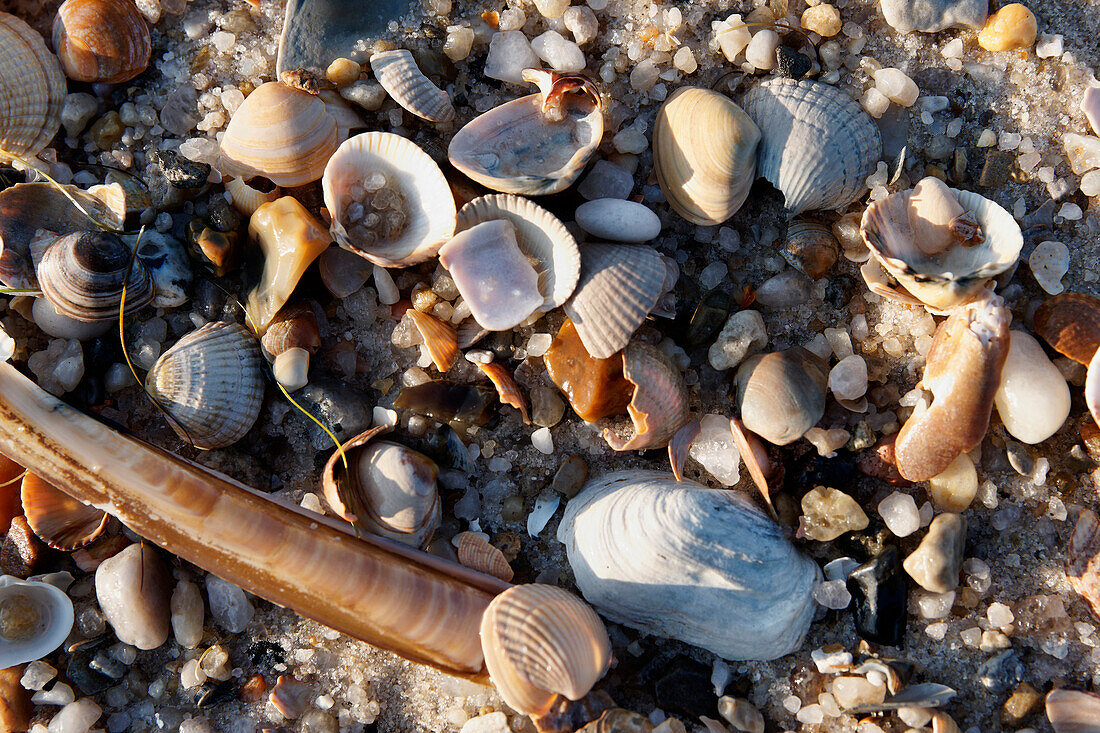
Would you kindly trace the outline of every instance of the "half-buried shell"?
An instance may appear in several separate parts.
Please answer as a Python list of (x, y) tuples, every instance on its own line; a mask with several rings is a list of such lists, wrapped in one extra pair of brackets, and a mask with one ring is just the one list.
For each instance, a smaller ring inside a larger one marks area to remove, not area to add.
[(501, 550), (491, 544), (478, 532), (462, 532), (455, 538), (458, 561), (463, 565), (470, 568), (496, 577), (506, 582), (510, 582), (513, 577), (513, 571)]
[(1085, 365), (1089, 364), (1100, 347), (1100, 299), (1090, 295), (1077, 293), (1063, 293), (1046, 300), (1035, 312), (1033, 323), (1035, 332), (1045, 340), (1059, 353)]
[(28, 524), (37, 536), (53, 548), (65, 551), (75, 550), (88, 544), (101, 535), (106, 528), (109, 518), (105, 512), (80, 502), (33, 474), (27, 473), (22, 480), (20, 489), (21, 501)]
[(126, 291), (126, 309), (128, 313), (149, 304), (154, 296), (153, 281), (148, 269), (140, 258), (133, 258), (129, 247), (113, 234), (98, 231), (68, 234), (58, 239), (47, 248), (38, 269), (38, 281), (45, 297), (61, 315), (83, 322), (115, 321), (119, 316), (120, 305), (124, 286)]
[(0, 13), (0, 48), (4, 49), (0, 62), (0, 161), (10, 161), (14, 155), (26, 158), (35, 156), (50, 143), (60, 128), (60, 114), (66, 91), (66, 81), (57, 58), (47, 48), (41, 36), (23, 20), (8, 13)]
[(455, 110), (447, 93), (431, 82), (419, 68), (411, 53), (403, 48), (373, 54), (370, 59), (370, 66), (378, 81), (394, 100), (405, 109), (420, 118), (434, 122), (449, 122), (455, 118)]

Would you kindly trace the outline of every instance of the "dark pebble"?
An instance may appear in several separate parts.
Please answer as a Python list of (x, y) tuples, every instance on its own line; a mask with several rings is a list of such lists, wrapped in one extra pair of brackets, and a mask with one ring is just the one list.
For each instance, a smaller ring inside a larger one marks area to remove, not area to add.
[(1014, 152), (995, 150), (990, 149), (987, 153), (984, 164), (979, 178), (978, 185), (984, 187), (1000, 187), (1008, 181), (1012, 172), (1015, 160)]
[(1013, 649), (1006, 649), (984, 662), (977, 670), (978, 681), (993, 694), (1002, 694), (1012, 689), (1024, 679), (1025, 667), (1019, 656), (1019, 652)]
[(847, 586), (853, 597), (853, 613), (857, 633), (864, 639), (874, 643), (898, 647), (903, 646), (906, 624), (908, 583), (900, 562), (900, 554), (897, 547), (888, 547), (882, 554), (855, 569), (848, 578)]
[(827, 283), (824, 296), (825, 304), (835, 309), (841, 309), (852, 299), (856, 285), (855, 280), (849, 276), (845, 275), (835, 275), (830, 277)]
[(285, 664), (285, 658), (283, 649), (277, 644), (267, 641), (256, 641), (249, 646), (247, 650), (248, 657), (253, 666), (262, 669), (272, 669), (278, 664)]
[(786, 46), (779, 46), (777, 50), (777, 71), (780, 76), (795, 79), (800, 79), (812, 68), (812, 62), (806, 55)]
[(588, 466), (583, 459), (575, 455), (571, 455), (565, 459), (556, 471), (550, 487), (567, 498), (573, 498), (579, 491), (588, 475)]
[(195, 310), (207, 320), (219, 320), (221, 316), (228, 297), (226, 293), (213, 282), (205, 279), (199, 279), (195, 286), (193, 297), (193, 303)]
[(242, 226), (242, 219), (237, 210), (220, 195), (215, 195), (210, 198), (208, 205), (207, 218), (212, 227), (221, 232), (234, 232)]
[(712, 342), (727, 320), (730, 308), (730, 300), (727, 294), (717, 291), (711, 291), (704, 294), (693, 312), (687, 328), (686, 338), (689, 345), (696, 346)]
[(356, 435), (371, 425), (373, 414), (373, 404), (368, 400), (369, 396), (326, 380), (319, 380), (306, 386), (295, 395), (296, 401), (320, 420), (342, 440)]
[(684, 715), (693, 720), (702, 715), (716, 718), (717, 703), (710, 680), (710, 668), (681, 655), (662, 665), (660, 670), (665, 673), (654, 683), (654, 693), (659, 707), (668, 712)]
[(155, 162), (159, 164), (164, 176), (173, 187), (184, 189), (196, 189), (205, 186), (211, 169), (209, 164), (190, 161), (174, 151), (151, 151), (150, 158)]
[(875, 434), (866, 421), (861, 420), (857, 423), (855, 431), (850, 440), (846, 446), (848, 450), (855, 452), (863, 450), (872, 446), (876, 443), (876, 438)]
[(110, 655), (105, 650), (101, 650), (96, 653), (88, 664), (88, 668), (115, 680), (121, 679), (127, 673), (128, 669), (124, 664)]
[(117, 684), (117, 680), (113, 679), (91, 666), (98, 652), (94, 647), (90, 648), (83, 648), (72, 653), (66, 667), (66, 675), (69, 681), (76, 685), (84, 695), (95, 695)]
[(856, 461), (851, 455), (840, 455), (831, 459), (821, 457), (812, 451), (808, 451), (789, 465), (783, 477), (788, 493), (800, 497), (816, 486), (823, 486), (849, 492), (857, 478), (856, 473)]

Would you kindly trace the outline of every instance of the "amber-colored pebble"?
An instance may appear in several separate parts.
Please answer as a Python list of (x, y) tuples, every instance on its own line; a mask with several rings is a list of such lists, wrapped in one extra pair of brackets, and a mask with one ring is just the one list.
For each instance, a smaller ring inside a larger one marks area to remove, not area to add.
[(258, 702), (263, 698), (267, 688), (267, 684), (263, 676), (257, 673), (250, 676), (240, 688), (240, 699), (244, 702), (249, 703)]
[(989, 17), (978, 37), (979, 46), (990, 51), (1004, 51), (1029, 48), (1034, 44), (1037, 36), (1037, 22), (1033, 13), (1025, 5), (1013, 3), (1005, 6)]

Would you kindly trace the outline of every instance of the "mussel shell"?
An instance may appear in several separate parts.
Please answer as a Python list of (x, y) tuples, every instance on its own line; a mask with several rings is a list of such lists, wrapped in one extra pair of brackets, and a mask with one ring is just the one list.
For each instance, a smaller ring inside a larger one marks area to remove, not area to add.
[(147, 68), (151, 53), (151, 42), (149, 28), (134, 2), (127, 0), (66, 0), (58, 9), (53, 28), (53, 44), (67, 76), (75, 81), (117, 84), (131, 80)]
[(66, 92), (66, 82), (58, 60), (47, 48), (41, 36), (21, 19), (8, 13), (0, 13), (0, 47), (5, 51), (0, 58), (0, 161), (9, 161), (12, 155), (33, 157), (49, 144), (60, 128), (60, 113)]
[(775, 445), (786, 445), (798, 439), (824, 415), (828, 368), (824, 361), (802, 347), (793, 347), (783, 351), (749, 357), (739, 368), (735, 380), (737, 391), (737, 403), (744, 426)]
[(1034, 330), (1059, 353), (1085, 365), (1089, 364), (1100, 346), (1100, 299), (1089, 295), (1076, 293), (1063, 293), (1049, 299), (1039, 306), (1034, 315)]
[(431, 82), (419, 68), (411, 53), (403, 48), (373, 54), (370, 59), (370, 66), (378, 81), (394, 100), (405, 109), (420, 118), (434, 122), (449, 122), (455, 118), (455, 110), (447, 93)]
[(78, 232), (58, 238), (46, 251), (38, 268), (38, 281), (44, 295), (59, 313), (82, 322), (112, 321), (119, 317), (123, 286), (126, 291), (125, 309), (130, 313), (152, 302), (154, 291), (152, 278), (142, 259), (133, 257), (130, 249), (115, 235), (104, 232)]
[(66, 594), (55, 586), (40, 582), (23, 580), (3, 574), (0, 578), (0, 668), (5, 668), (39, 659), (52, 652), (65, 641), (73, 626), (74, 612), (72, 603)]

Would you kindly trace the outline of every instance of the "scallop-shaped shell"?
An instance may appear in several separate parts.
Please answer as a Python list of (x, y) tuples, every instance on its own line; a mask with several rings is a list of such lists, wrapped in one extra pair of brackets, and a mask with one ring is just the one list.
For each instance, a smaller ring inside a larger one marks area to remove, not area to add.
[(460, 353), (457, 344), (457, 333), (452, 326), (431, 315), (414, 309), (409, 309), (408, 314), (421, 337), (436, 368), (441, 372), (448, 371)]
[[(455, 233), (456, 208), (449, 186), (438, 165), (412, 141), (391, 133), (367, 132), (353, 137), (344, 142), (332, 156), (324, 170), (322, 183), (325, 205), (332, 216), (331, 233), (340, 245), (383, 267), (404, 267), (421, 262), (435, 255), (443, 244)], [(351, 239), (346, 224), (346, 211), (352, 203), (352, 188), (367, 175), (377, 171), (396, 181), (405, 199), (406, 226), (397, 240), (383, 240), (367, 246)]]
[(130, 248), (115, 235), (104, 232), (79, 232), (62, 236), (47, 248), (38, 269), (38, 281), (45, 297), (59, 313), (83, 322), (100, 322), (118, 319), (124, 285), (126, 290), (126, 312), (139, 309), (152, 301), (154, 294), (152, 278), (141, 258), (132, 258)]
[(685, 87), (678, 90), (665, 101), (657, 115), (653, 132), (654, 170), (662, 190), (671, 206), (688, 221), (701, 225), (717, 225), (729, 219), (744, 203), (755, 177), (757, 146), (761, 138), (760, 130), (748, 115), (730, 99), (719, 93), (705, 88)]
[(280, 186), (299, 186), (317, 180), (324, 173), (326, 164), (339, 145), (337, 122), (319, 96), (276, 82), (267, 82), (253, 91), (233, 114), (221, 141), (221, 152), (218, 167), (223, 174), (245, 178), (263, 176)]
[(265, 179), (270, 186), (260, 184), (255, 179), (248, 181), (238, 177), (234, 177), (225, 182), (225, 189), (230, 195), (234, 205), (244, 216), (250, 216), (262, 205), (276, 200), (282, 196), (281, 189), (270, 181)]
[(574, 701), (584, 697), (607, 670), (611, 656), (610, 643), (603, 623), (592, 609), (575, 596), (555, 586), (536, 584), (515, 586), (496, 596), (483, 614), (481, 628), (482, 649), (491, 679), (507, 704), (515, 710), (534, 716), (546, 713), (558, 694)]
[(278, 312), (261, 339), (261, 343), (265, 351), (272, 356), (276, 356), (292, 348), (302, 348), (312, 353), (320, 347), (321, 343), (319, 328), (313, 306), (307, 302), (298, 302), (284, 307)]
[(1035, 332), (1051, 345), (1057, 352), (1087, 366), (1100, 348), (1100, 299), (1090, 295), (1075, 293), (1063, 293), (1048, 299), (1036, 310), (1033, 323)]
[(410, 51), (403, 49), (398, 49), (373, 54), (370, 59), (370, 65), (379, 83), (399, 105), (411, 113), (423, 119), (434, 122), (449, 122), (455, 118), (455, 110), (448, 94), (429, 80), (419, 68)]
[(233, 444), (245, 435), (256, 421), (261, 407), (264, 389), (261, 354), (258, 341), (247, 329), (236, 323), (214, 322), (186, 335), (160, 357), (146, 377), (145, 388), (173, 418), (170, 423), (182, 439), (191, 441), (199, 449), (215, 449)]
[(82, 82), (117, 84), (131, 80), (147, 68), (151, 52), (150, 32), (144, 18), (132, 0), (66, 0), (57, 11), (52, 31), (53, 43), (66, 75), (71, 79)]
[(627, 409), (633, 423), (635, 434), (625, 442), (612, 429), (604, 429), (602, 436), (611, 448), (617, 451), (645, 450), (665, 447), (680, 428), (689, 420), (690, 412), (686, 385), (679, 371), (663, 353), (653, 346), (642, 342), (631, 342), (623, 351), (623, 376), (636, 387)]
[(106, 527), (109, 517), (105, 512), (80, 502), (33, 474), (27, 473), (20, 484), (21, 501), (27, 521), (34, 533), (51, 547), (65, 551), (75, 550), (88, 544), (102, 534)]
[(470, 121), (452, 138), (447, 155), (456, 168), (475, 181), (496, 191), (526, 195), (547, 195), (567, 189), (578, 177), (600, 144), (604, 130), (601, 101), (595, 86), (584, 76), (526, 69), (524, 78), (539, 84), (542, 91), (501, 105)]
[(1016, 263), (1023, 245), (1022, 233), (1013, 216), (996, 203), (976, 193), (951, 189), (964, 211), (971, 213), (985, 239), (974, 246), (956, 245), (937, 255), (927, 255), (914, 243), (909, 222), (910, 200), (913, 188), (871, 203), (863, 215), (860, 229), (862, 237), (875, 259), (911, 294), (924, 304), (938, 310), (947, 309), (977, 297), (990, 280)]
[(857, 102), (840, 89), (818, 81), (775, 78), (755, 85), (746, 95), (744, 109), (762, 132), (763, 137), (757, 152), (758, 173), (783, 193), (787, 210), (792, 214), (813, 210), (843, 208), (866, 188), (865, 181), (874, 171), (882, 155), (882, 144), (877, 126)]
[(798, 219), (789, 223), (786, 237), (784, 241), (782, 255), (791, 265), (814, 280), (825, 275), (838, 259), (838, 243), (829, 226), (810, 220)]
[(458, 561), (463, 565), (472, 569), (491, 575), (507, 582), (511, 581), (514, 574), (512, 569), (501, 550), (489, 543), (481, 534), (474, 532), (461, 532), (457, 538), (457, 553)]
[(745, 427), (775, 445), (786, 445), (800, 438), (821, 419), (824, 413), (828, 368), (824, 361), (802, 347), (794, 347), (783, 351), (749, 357), (739, 368), (735, 380), (737, 391), (737, 404)]
[(617, 472), (589, 481), (581, 492), (568, 503), (556, 537), (564, 543), (578, 586), (587, 600), (608, 618), (648, 633), (673, 638), (703, 647), (726, 659), (774, 659), (799, 649), (814, 615), (815, 605), (810, 592), (821, 576), (817, 565), (798, 551), (785, 537), (782, 528), (737, 492), (710, 489), (691, 481), (678, 481), (669, 473), (630, 470)]
[(1045, 701), (1045, 709), (1047, 718), (1056, 733), (1096, 733), (1100, 728), (1100, 695), (1088, 692), (1059, 688), (1049, 691)]
[(581, 273), (576, 290), (564, 306), (565, 313), (572, 321), (587, 351), (595, 358), (607, 358), (624, 348), (660, 298), (667, 274), (667, 268), (659, 253), (653, 248), (642, 245), (588, 244), (581, 249)]
[(0, 46), (3, 50), (0, 60), (0, 161), (9, 161), (12, 155), (33, 157), (49, 144), (60, 128), (60, 112), (66, 92), (66, 82), (57, 58), (48, 50), (41, 36), (19, 17), (6, 13), (0, 13)]
[(581, 256), (576, 241), (559, 219), (545, 209), (523, 197), (504, 194), (497, 194), (477, 198), (464, 205), (457, 215), (456, 232), (460, 232), (484, 222), (503, 219), (510, 221), (515, 227), (516, 242), (522, 252), (535, 266), (539, 279), (539, 292), (544, 296), (544, 302), (537, 312), (547, 312), (565, 303), (576, 287), (581, 267)]
[(72, 603), (66, 594), (57, 587), (42, 582), (22, 580), (3, 574), (0, 578), (0, 669), (40, 659), (49, 654), (62, 644), (72, 629), (74, 620), (74, 612)]

